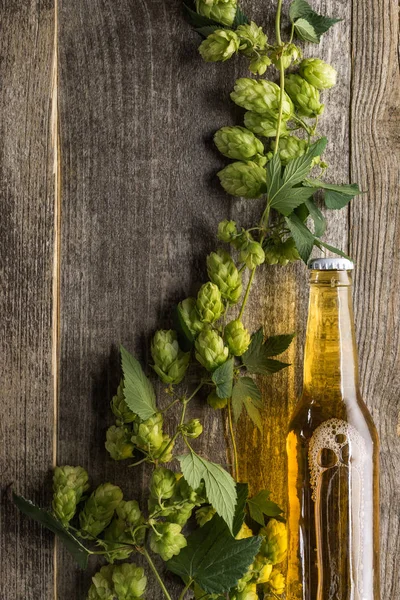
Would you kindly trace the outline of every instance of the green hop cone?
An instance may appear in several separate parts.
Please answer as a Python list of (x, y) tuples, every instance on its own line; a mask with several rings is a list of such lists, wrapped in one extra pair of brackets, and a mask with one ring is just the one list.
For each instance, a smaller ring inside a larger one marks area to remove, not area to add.
[(240, 49), (246, 56), (251, 57), (254, 51), (263, 51), (267, 43), (267, 37), (262, 28), (258, 26), (255, 22), (251, 21), (250, 23), (239, 25), (236, 30), (236, 34), (240, 37)]
[(262, 264), (265, 260), (265, 255), (264, 251), (262, 247), (259, 243), (254, 241), (251, 241), (244, 245), (240, 252), (240, 260), (245, 263), (247, 267), (251, 270)]
[(257, 577), (257, 584), (266, 583), (269, 579), (271, 575), (273, 568), (272, 564), (266, 563), (262, 560), (258, 560), (256, 556), (256, 559), (253, 564), (253, 567)]
[(260, 56), (256, 56), (250, 61), (249, 65), (249, 69), (251, 73), (262, 76), (270, 65), (272, 60), (266, 55), (262, 55)]
[(108, 565), (102, 567), (98, 573), (92, 578), (92, 584), (89, 590), (88, 596), (88, 600), (115, 600), (113, 581), (112, 580), (112, 575), (114, 567), (112, 565)]
[[(277, 120), (271, 116), (258, 114), (251, 111), (247, 111), (244, 116), (245, 127), (258, 135), (266, 137), (275, 137), (277, 133)], [(280, 137), (288, 136), (288, 132), (286, 122), (282, 121), (280, 128)]]
[(118, 487), (110, 483), (106, 483), (101, 485), (94, 491), (86, 502), (84, 507), (79, 516), (81, 531), (90, 536), (97, 537), (110, 523), (116, 509), (123, 497), (122, 490)]
[(157, 461), (162, 463), (166, 463), (171, 461), (173, 457), (173, 453), (174, 443), (168, 435), (164, 433), (162, 443), (159, 449), (154, 452), (153, 456)]
[(285, 578), (283, 574), (279, 571), (277, 569), (273, 569), (271, 574), (265, 587), (266, 591), (272, 591), (274, 594), (281, 595), (285, 592)]
[(285, 241), (277, 240), (269, 240), (264, 247), (265, 257), (265, 262), (270, 265), (279, 264), (285, 267), (289, 262), (294, 262), (300, 259), (300, 257), (293, 238), (289, 236)]
[(203, 427), (199, 419), (192, 419), (182, 426), (182, 431), (184, 436), (188, 438), (195, 439), (201, 435), (203, 431)]
[(280, 66), (280, 58), (282, 58), (283, 66), (284, 70), (288, 69), (291, 64), (296, 62), (301, 56), (301, 51), (296, 45), (291, 43), (285, 46), (281, 49), (274, 51), (271, 55), (271, 61), (279, 70)]
[(258, 600), (259, 597), (257, 593), (256, 583), (249, 583), (240, 591), (233, 592), (230, 596), (230, 600)]
[(119, 519), (121, 519), (125, 524), (126, 528), (134, 528), (140, 524), (143, 520), (141, 511), (138, 503), (136, 500), (124, 501), (122, 500), (119, 504), (116, 509), (116, 513)]
[(217, 236), (219, 240), (223, 242), (228, 243), (232, 242), (238, 234), (237, 225), (235, 221), (224, 220), (219, 223)]
[(320, 90), (332, 88), (336, 84), (337, 72), (332, 66), (319, 59), (313, 58), (302, 60), (299, 68), (300, 74), (309, 84), (313, 85), (316, 89)]
[(111, 426), (107, 431), (106, 436), (105, 448), (109, 453), (112, 459), (117, 460), (124, 460), (133, 456), (134, 445), (131, 441), (131, 435), (128, 429), (124, 427)]
[(197, 13), (211, 19), (228, 27), (233, 24), (236, 14), (237, 5), (236, 1), (220, 2), (211, 4), (207, 3), (207, 0), (196, 0), (196, 9)]
[(199, 47), (199, 51), (202, 57), (205, 62), (222, 62), (227, 60), (233, 56), (238, 51), (240, 42), (239, 38), (234, 31), (223, 29), (222, 30), (218, 30), (212, 33), (203, 41)]
[(174, 472), (168, 469), (161, 467), (157, 467), (153, 472), (150, 484), (150, 490), (151, 496), (155, 499), (160, 501), (164, 499), (168, 499), (172, 497), (175, 491), (176, 485), (176, 476)]
[(223, 155), (235, 160), (248, 161), (252, 160), (259, 155), (264, 155), (264, 147), (261, 141), (250, 131), (244, 127), (236, 126), (226, 126), (218, 130), (214, 136), (214, 141), (218, 149)]
[(165, 384), (171, 384), (175, 385), (180, 383), (184, 377), (190, 360), (190, 352), (184, 353), (179, 347), (176, 331), (170, 330), (159, 330), (154, 335), (151, 346), (151, 353), (155, 364), (153, 368), (161, 379)]
[(122, 547), (123, 544), (132, 544), (133, 542), (132, 536), (127, 533), (124, 521), (118, 518), (114, 517), (109, 526), (104, 531), (104, 542), (101, 543), (106, 549), (105, 557), (108, 562), (112, 564), (117, 560), (125, 560), (129, 558), (135, 548), (131, 547)]
[(88, 475), (86, 470), (79, 466), (75, 467), (67, 465), (54, 468), (53, 481), (53, 501), (52, 505), (53, 511), (57, 518), (66, 526), (75, 514), (77, 506), (81, 499), (84, 492), (89, 490)]
[(166, 519), (168, 522), (177, 524), (184, 527), (191, 516), (194, 505), (190, 503), (185, 503), (177, 505), (172, 505), (171, 509), (168, 515), (166, 515)]
[(178, 308), (180, 315), (184, 322), (186, 326), (194, 337), (203, 329), (204, 325), (200, 320), (197, 312), (196, 305), (196, 299), (191, 297), (186, 299), (179, 303)]
[[(234, 90), (231, 94), (232, 100), (238, 105), (248, 110), (275, 118), (279, 111), (280, 90), (279, 86), (272, 82), (267, 80), (258, 80), (247, 78), (241, 78), (236, 81)], [(282, 120), (288, 120), (293, 113), (293, 105), (288, 95), (284, 92), (282, 112)]]
[(260, 552), (268, 562), (274, 565), (282, 562), (285, 557), (287, 549), (287, 533), (285, 524), (274, 519), (271, 519), (266, 526), (261, 529), (259, 533), (264, 539), (260, 548)]
[(207, 506), (203, 506), (196, 510), (195, 516), (197, 524), (201, 527), (203, 526), (213, 518), (216, 513), (216, 510), (210, 505), (205, 505)]
[(315, 117), (322, 114), (324, 109), (324, 105), (320, 103), (319, 94), (317, 89), (299, 75), (291, 74), (285, 78), (285, 89), (297, 109), (298, 114), (301, 116), (310, 117)]
[(118, 600), (138, 600), (142, 598), (146, 588), (147, 582), (147, 578), (144, 573), (144, 569), (132, 563), (125, 563), (114, 566), (112, 578), (115, 593)]
[(195, 355), (197, 360), (209, 371), (213, 371), (227, 360), (229, 353), (228, 349), (224, 344), (223, 340), (216, 331), (206, 330), (200, 333), (195, 343)]
[(175, 523), (158, 523), (154, 526), (155, 532), (153, 529), (150, 534), (150, 546), (153, 552), (160, 555), (163, 560), (167, 561), (176, 555), (178, 555), (182, 548), (186, 547), (187, 542), (181, 531), (181, 526)]
[(226, 192), (234, 196), (241, 196), (245, 198), (259, 198), (266, 190), (266, 170), (253, 161), (245, 162), (238, 161), (230, 164), (216, 174), (219, 178), (222, 186)]
[(222, 297), (227, 299), (232, 304), (236, 303), (240, 298), (242, 291), (242, 284), (241, 277), (235, 264), (230, 255), (222, 249), (220, 249), (212, 253), (207, 257), (207, 270), (210, 280), (217, 285), (221, 293)]
[(224, 306), (221, 297), (221, 293), (216, 283), (208, 282), (202, 285), (198, 293), (196, 305), (200, 320), (204, 323), (211, 324), (218, 320), (221, 316), (224, 310)]
[(247, 349), (250, 343), (250, 334), (245, 328), (243, 324), (240, 320), (234, 320), (226, 325), (224, 332), (224, 339), (231, 353), (235, 356), (241, 356)]
[[(307, 150), (307, 140), (299, 138), (293, 135), (287, 137), (279, 139), (279, 153), (282, 164), (286, 165), (289, 161), (304, 155)], [(275, 149), (275, 139), (271, 144), (272, 149)]]
[(124, 391), (124, 385), (122, 380), (117, 389), (117, 394), (113, 396), (111, 403), (111, 407), (112, 411), (116, 418), (116, 424), (120, 426), (121, 425), (133, 422), (137, 416), (131, 410), (128, 406), (125, 400)]
[(163, 418), (161, 413), (157, 413), (145, 421), (135, 421), (133, 425), (133, 431), (132, 442), (140, 449), (151, 454), (160, 449), (164, 441), (163, 432)]
[(228, 402), (228, 398), (222, 398), (224, 399), (219, 398), (215, 390), (214, 390), (208, 395), (207, 399), (207, 403), (214, 409), (222, 409), (226, 407)]

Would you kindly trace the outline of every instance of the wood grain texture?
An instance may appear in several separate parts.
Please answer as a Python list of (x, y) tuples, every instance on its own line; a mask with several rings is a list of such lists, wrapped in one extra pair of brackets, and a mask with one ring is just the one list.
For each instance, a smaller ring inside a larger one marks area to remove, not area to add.
[(52, 286), (53, 254), (53, 163), (51, 143), (51, 86), (54, 31), (54, 9), (52, 1), (38, 3), (25, 0), (0, 2), (1, 35), (0, 40), (0, 111), (0, 195), (1, 209), (0, 232), (0, 294), (1, 446), (0, 459), (1, 488), (0, 553), (0, 599), (5, 600), (35, 600), (53, 597), (53, 537), (18, 513), (11, 500), (11, 488), (43, 505), (49, 504), (50, 496), (49, 477), (53, 460), (53, 402), (51, 364)]

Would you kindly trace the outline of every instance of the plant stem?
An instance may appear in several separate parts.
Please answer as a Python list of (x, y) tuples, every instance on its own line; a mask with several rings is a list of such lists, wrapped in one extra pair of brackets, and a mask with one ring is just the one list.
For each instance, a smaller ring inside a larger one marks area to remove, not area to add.
[(281, 22), (282, 1), (283, 0), (278, 0), (276, 16), (275, 21), (276, 36), (277, 44), (280, 45), (282, 44), (281, 35), (280, 36)]
[(188, 590), (189, 590), (193, 583), (193, 579), (189, 579), (189, 581), (188, 583), (183, 590), (178, 599), (179, 600), (184, 600), (185, 595)]
[(246, 290), (242, 305), (240, 311), (238, 318), (239, 320), (241, 319), (248, 299), (250, 291), (251, 286), (253, 281), (256, 268), (256, 266), (251, 272), (248, 284)]
[(234, 431), (233, 426), (232, 414), (231, 399), (229, 399), (227, 405), (229, 430), (231, 439), (234, 458), (234, 478), (239, 482), (239, 470), (238, 455)]
[(163, 592), (164, 595), (167, 600), (172, 600), (172, 599), (161, 578), (159, 573), (158, 573), (157, 569), (152, 560), (146, 548), (143, 548), (143, 554), (145, 557), (149, 565), (155, 576), (160, 587)]
[(281, 55), (279, 59), (280, 81), (280, 90), (279, 105), (279, 109), (276, 134), (275, 143), (274, 156), (278, 153), (279, 148), (280, 130), (282, 121), (283, 109), (284, 90), (285, 72), (283, 64), (283, 56)]
[(294, 35), (295, 27), (294, 23), (292, 23), (290, 36), (289, 43), (292, 43)]

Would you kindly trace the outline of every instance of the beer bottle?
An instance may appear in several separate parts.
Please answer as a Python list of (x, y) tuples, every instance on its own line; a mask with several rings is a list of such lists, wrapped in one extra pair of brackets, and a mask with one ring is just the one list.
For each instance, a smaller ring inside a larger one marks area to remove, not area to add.
[(379, 475), (378, 436), (370, 414), (360, 394), (351, 291), (352, 287), (351, 274), (354, 265), (349, 260), (336, 258), (311, 260), (309, 310), (305, 350), (303, 392), (290, 423), (287, 441), (288, 465), (288, 526), (289, 538), (288, 555), (287, 600), (379, 600)]

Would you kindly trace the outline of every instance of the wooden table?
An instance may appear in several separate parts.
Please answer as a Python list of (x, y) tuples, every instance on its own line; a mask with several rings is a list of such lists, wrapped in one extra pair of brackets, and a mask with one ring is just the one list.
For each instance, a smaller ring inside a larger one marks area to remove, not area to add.
[[(224, 164), (210, 141), (215, 130), (234, 121), (238, 113), (228, 98), (236, 77), (246, 73), (244, 61), (213, 65), (203, 64), (196, 50), (199, 40), (182, 18), (181, 0), (9, 0), (0, 3), (1, 208), (1, 326), (0, 333), (2, 466), (1, 555), (0, 600), (84, 599), (91, 574), (78, 572), (69, 556), (54, 542), (53, 537), (17, 513), (10, 500), (10, 487), (43, 505), (50, 505), (52, 464), (80, 464), (88, 468), (93, 483), (108, 480), (122, 484), (127, 497), (139, 497), (146, 470), (131, 470), (110, 460), (104, 448), (105, 429), (111, 422), (109, 402), (118, 382), (118, 344), (122, 342), (141, 359), (148, 357), (148, 338), (157, 327), (170, 325), (170, 308), (206, 278), (205, 255), (216, 246), (216, 223), (227, 216), (250, 224), (260, 212), (258, 202), (233, 200), (220, 189), (214, 173)], [(325, 95), (327, 106), (320, 130), (331, 140), (327, 155), (331, 176), (338, 182), (358, 181), (367, 193), (354, 200), (348, 209), (329, 215), (329, 241), (349, 251), (356, 261), (355, 304), (363, 392), (380, 432), (382, 451), (382, 599), (400, 600), (399, 555), (400, 444), (397, 429), (400, 405), (399, 323), (400, 303), (399, 124), (399, 72), (396, 60), (397, 10), (395, 0), (314, 1), (315, 9), (344, 18), (323, 40), (320, 48), (306, 48), (334, 64), (340, 73), (339, 86)], [(241, 478), (272, 489), (275, 500), (284, 498), (284, 431), (300, 388), (308, 288), (305, 266), (300, 263), (286, 268), (268, 267), (259, 272), (246, 320), (251, 329), (263, 320), (267, 333), (297, 332), (296, 342), (287, 355), (293, 367), (262, 382), (266, 401), (264, 433), (260, 435), (245, 419), (240, 424)], [(208, 456), (227, 462), (222, 436), (223, 421), (199, 402), (192, 414), (204, 416), (208, 428), (199, 445)], [(271, 22), (272, 2), (243, 1), (243, 9), (259, 23)], [(161, 597), (152, 579), (148, 599)]]

